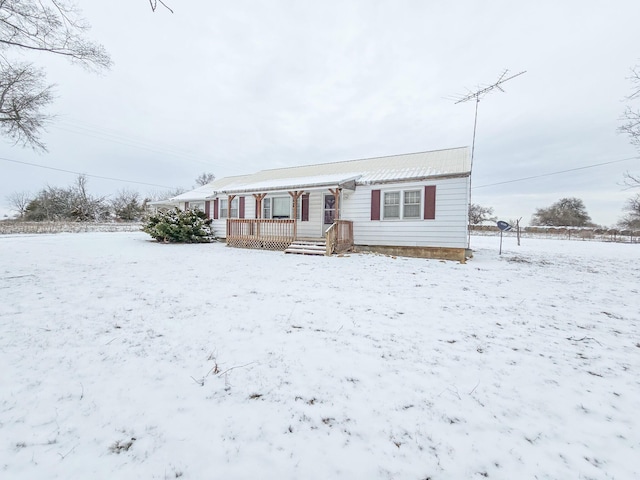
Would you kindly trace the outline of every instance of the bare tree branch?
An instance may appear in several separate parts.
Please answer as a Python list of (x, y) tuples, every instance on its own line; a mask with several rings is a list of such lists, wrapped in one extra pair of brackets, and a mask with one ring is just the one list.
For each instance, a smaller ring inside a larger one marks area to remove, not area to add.
[(629, 172), (626, 172), (623, 174), (624, 178), (624, 184), (629, 187), (633, 188), (637, 188), (640, 187), (640, 175), (633, 174)]
[(0, 131), (16, 143), (25, 146), (30, 146), (35, 150), (46, 151), (46, 146), (39, 140), (40, 136), (51, 116), (43, 113), (43, 108), (53, 101), (52, 85), (46, 85), (44, 80), (45, 76), (43, 71), (36, 68), (31, 64), (9, 64), (0, 60)]
[(42, 111), (53, 100), (52, 85), (46, 85), (44, 72), (29, 63), (13, 62), (4, 52), (17, 50), (44, 52), (63, 57), (88, 69), (96, 71), (109, 68), (112, 62), (104, 47), (87, 39), (84, 35), (90, 27), (82, 17), (78, 8), (68, 0), (0, 0), (0, 132), (12, 139), (17, 144), (31, 147), (35, 150), (46, 151), (46, 147), (40, 139), (46, 123), (51, 117)]
[(63, 0), (27, 0), (1, 0), (0, 5), (0, 48), (5, 49), (11, 47), (27, 50), (43, 51), (67, 57), (87, 68), (98, 70), (111, 67), (111, 60), (104, 47), (88, 40), (84, 35), (90, 27), (82, 17), (76, 6)]
[[(622, 116), (623, 124), (619, 127), (618, 131), (629, 136), (631, 143), (640, 149), (640, 109), (636, 108), (628, 104)], [(627, 102), (631, 102), (640, 99), (640, 66), (637, 65), (631, 69), (631, 75), (629, 78), (632, 84), (632, 93), (626, 97)]]

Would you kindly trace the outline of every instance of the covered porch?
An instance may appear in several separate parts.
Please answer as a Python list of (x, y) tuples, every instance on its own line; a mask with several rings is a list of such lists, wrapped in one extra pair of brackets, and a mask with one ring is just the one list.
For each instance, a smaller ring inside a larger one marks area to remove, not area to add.
[[(276, 213), (268, 206), (263, 209), (263, 202), (269, 200), (267, 192), (251, 193), (255, 203), (255, 218), (226, 218), (226, 243), (230, 247), (287, 251), (287, 253), (324, 254), (329, 255), (346, 251), (353, 247), (353, 221), (339, 219), (342, 188), (336, 184), (335, 188), (316, 188), (290, 190), (286, 192), (290, 198), (291, 208), (289, 218), (262, 218), (263, 213)], [(322, 213), (313, 211), (310, 216), (309, 197), (310, 193), (323, 198), (329, 196), (331, 209), (323, 209)], [(227, 195), (227, 204), (231, 205), (237, 193)], [(318, 228), (313, 231), (309, 229), (310, 223)]]

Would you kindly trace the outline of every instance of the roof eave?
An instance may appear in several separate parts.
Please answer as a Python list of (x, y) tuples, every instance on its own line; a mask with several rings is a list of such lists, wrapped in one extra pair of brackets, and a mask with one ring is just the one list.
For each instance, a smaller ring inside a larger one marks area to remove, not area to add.
[(305, 183), (285, 185), (271, 187), (255, 188), (247, 188), (223, 190), (215, 193), (217, 194), (206, 198), (212, 198), (219, 194), (237, 194), (244, 193), (251, 194), (255, 193), (280, 192), (284, 192), (306, 190), (304, 191), (322, 190), (330, 188), (344, 188), (351, 189), (351, 185), (360, 177), (359, 175), (346, 178), (338, 181), (313, 183)]
[(470, 176), (470, 172), (466, 172), (454, 173), (450, 173), (434, 175), (430, 175), (397, 179), (374, 180), (368, 181), (356, 181), (356, 185), (367, 185), (386, 184), (395, 183), (418, 182), (430, 180), (440, 180), (452, 178), (461, 178)]

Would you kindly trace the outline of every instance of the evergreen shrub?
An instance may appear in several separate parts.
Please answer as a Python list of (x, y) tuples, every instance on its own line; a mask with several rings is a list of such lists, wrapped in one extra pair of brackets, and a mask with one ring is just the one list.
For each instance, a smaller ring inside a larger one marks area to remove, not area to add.
[(191, 209), (184, 211), (177, 208), (165, 211), (161, 211), (151, 215), (141, 230), (147, 233), (157, 241), (167, 243), (205, 243), (213, 241), (214, 237), (211, 225), (212, 220), (207, 218), (205, 213), (198, 209)]

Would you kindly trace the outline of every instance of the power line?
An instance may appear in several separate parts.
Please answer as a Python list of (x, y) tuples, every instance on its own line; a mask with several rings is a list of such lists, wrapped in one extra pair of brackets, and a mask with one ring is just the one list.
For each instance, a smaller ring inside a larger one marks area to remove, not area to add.
[(156, 148), (146, 145), (142, 142), (125, 136), (119, 138), (115, 135), (104, 132), (94, 131), (88, 128), (70, 124), (67, 127), (59, 125), (53, 124), (49, 127), (75, 134), (110, 142), (155, 153), (177, 157), (187, 161), (210, 167), (213, 166), (219, 166), (199, 160), (198, 160), (186, 154), (179, 152)]
[(139, 136), (129, 134), (118, 130), (112, 129), (72, 117), (61, 116), (56, 118), (55, 121), (50, 123), (49, 127), (76, 134), (153, 152), (177, 157), (183, 160), (208, 166), (221, 168), (220, 165), (201, 160), (195, 153), (186, 151), (179, 147), (165, 142), (160, 142), (154, 139), (153, 141), (145, 139)]
[(102, 176), (67, 170), (59, 168), (42, 165), (28, 162), (21, 161), (0, 157), (0, 160), (9, 162), (31, 166), (41, 168), (68, 173), (79, 175), (83, 175), (87, 177), (95, 178), (114, 181), (136, 184), (155, 187), (164, 188), (170, 190), (174, 188), (168, 186), (136, 181), (122, 179), (111, 177)]
[(636, 156), (617, 160), (589, 165), (565, 170), (548, 173), (532, 176), (515, 179), (499, 182), (475, 186), (473, 187), (474, 189), (506, 184), (529, 180), (534, 179), (566, 173), (575, 171), (587, 169), (610, 164), (633, 160), (640, 159), (640, 157)]

